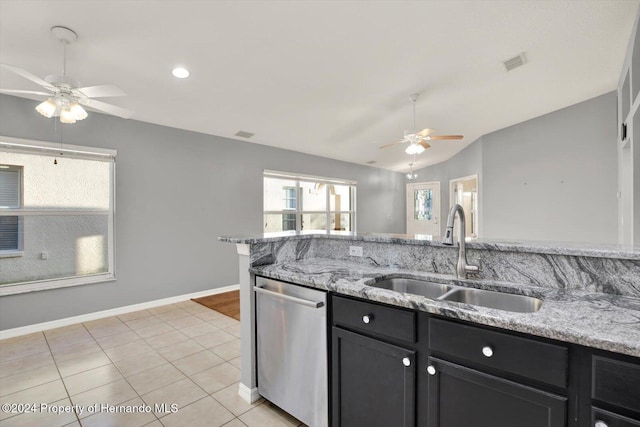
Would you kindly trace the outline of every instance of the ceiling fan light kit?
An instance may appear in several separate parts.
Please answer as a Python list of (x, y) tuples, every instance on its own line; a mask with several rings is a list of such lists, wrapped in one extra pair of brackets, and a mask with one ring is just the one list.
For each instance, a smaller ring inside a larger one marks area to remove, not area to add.
[(413, 104), (413, 130), (404, 130), (404, 138), (400, 141), (389, 144), (379, 147), (380, 148), (384, 148), (403, 143), (409, 143), (409, 146), (405, 150), (406, 153), (410, 155), (415, 155), (420, 154), (432, 146), (425, 141), (438, 140), (455, 140), (462, 139), (463, 135), (433, 135), (434, 130), (427, 128), (417, 132), (415, 126), (416, 122), (415, 117), (415, 105), (418, 98), (419, 94), (415, 93), (409, 96), (409, 98)]
[(88, 117), (88, 113), (81, 105), (88, 106), (96, 110), (127, 119), (133, 115), (133, 111), (92, 99), (93, 98), (122, 96), (126, 95), (121, 89), (112, 85), (106, 85), (83, 87), (78, 87), (78, 83), (66, 75), (66, 47), (77, 40), (77, 34), (69, 28), (60, 26), (53, 26), (50, 31), (52, 35), (63, 47), (63, 59), (62, 74), (49, 75), (42, 79), (23, 69), (5, 64), (0, 64), (1, 67), (37, 84), (50, 92), (48, 93), (39, 91), (23, 90), (0, 89), (0, 93), (4, 93), (16, 95), (25, 94), (43, 96), (47, 96), (46, 100), (36, 106), (35, 110), (46, 118), (59, 117), (60, 123), (71, 124)]
[(49, 98), (43, 102), (36, 107), (36, 111), (45, 117), (49, 118), (53, 117), (57, 110), (58, 106), (52, 98)]
[(76, 121), (85, 119), (88, 115), (88, 114), (77, 101), (71, 101), (61, 96), (57, 96), (53, 98), (49, 98), (37, 106), (36, 109), (42, 116), (49, 118), (59, 116), (62, 123), (69, 124), (75, 123)]
[(416, 154), (420, 154), (425, 151), (425, 148), (419, 144), (415, 143), (411, 143), (405, 150), (406, 153), (410, 155)]

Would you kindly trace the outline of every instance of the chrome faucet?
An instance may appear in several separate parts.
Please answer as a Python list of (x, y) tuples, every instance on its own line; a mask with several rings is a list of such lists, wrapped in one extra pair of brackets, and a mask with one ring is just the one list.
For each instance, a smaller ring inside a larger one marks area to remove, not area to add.
[(457, 277), (466, 279), (469, 273), (476, 273), (480, 270), (479, 266), (467, 264), (466, 253), (465, 228), (465, 217), (463, 208), (458, 203), (451, 208), (448, 218), (446, 227), (445, 236), (442, 243), (446, 245), (453, 245), (453, 230), (456, 212), (460, 220), (460, 232), (458, 236), (459, 255), (456, 267), (456, 273)]

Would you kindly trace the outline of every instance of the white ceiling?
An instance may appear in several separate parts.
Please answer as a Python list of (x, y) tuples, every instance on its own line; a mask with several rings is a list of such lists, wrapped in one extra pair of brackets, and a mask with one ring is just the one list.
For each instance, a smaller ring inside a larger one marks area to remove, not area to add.
[[(638, 4), (637, 0), (389, 1), (208, 1), (134, 0), (38, 1), (0, 0), (0, 62), (29, 70), (40, 77), (60, 72), (62, 51), (48, 30), (56, 24), (72, 28), (80, 39), (69, 48), (67, 73), (84, 85), (115, 83), (129, 95), (125, 98), (106, 98), (102, 100), (137, 111), (132, 119), (232, 138), (240, 130), (256, 133), (249, 141), (362, 164), (375, 159), (376, 166), (405, 172), (412, 158), (404, 153), (404, 144), (382, 150), (377, 147), (400, 139), (413, 120), (409, 95), (418, 91), (417, 128), (432, 127), (442, 134), (464, 134), (462, 141), (433, 141), (432, 148), (418, 156), (419, 168), (445, 160), (482, 135), (616, 89)], [(5, 71), (0, 74), (1, 88), (38, 89), (34, 84)], [(502, 61), (525, 51), (529, 63), (507, 74)], [(191, 78), (179, 81), (170, 75), (171, 68), (179, 64), (191, 69)]]

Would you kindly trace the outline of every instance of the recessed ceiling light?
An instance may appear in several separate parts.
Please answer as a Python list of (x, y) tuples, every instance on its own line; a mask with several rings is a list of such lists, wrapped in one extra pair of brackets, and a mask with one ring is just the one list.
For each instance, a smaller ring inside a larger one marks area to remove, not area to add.
[(183, 79), (189, 77), (190, 73), (186, 68), (181, 67), (177, 67), (172, 70), (172, 75), (177, 78)]

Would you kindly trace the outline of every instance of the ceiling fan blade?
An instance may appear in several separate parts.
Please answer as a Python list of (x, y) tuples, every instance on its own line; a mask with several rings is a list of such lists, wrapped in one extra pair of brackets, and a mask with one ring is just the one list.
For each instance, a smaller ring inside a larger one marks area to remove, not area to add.
[(430, 134), (434, 132), (434, 130), (432, 129), (426, 128), (416, 133), (416, 135), (423, 137), (429, 136)]
[(36, 95), (49, 96), (52, 94), (38, 91), (22, 90), (1, 89), (0, 88), (0, 93), (11, 94), (27, 94)]
[(48, 90), (54, 92), (55, 90), (54, 86), (53, 86), (44, 80), (23, 69), (5, 64), (0, 64), (0, 67), (8, 70), (43, 87)]
[(456, 140), (463, 139), (463, 135), (432, 135), (428, 137), (428, 140)]
[(97, 86), (92, 86), (73, 89), (78, 92), (88, 98), (112, 97), (125, 96), (127, 94), (118, 87), (114, 85), (101, 85)]
[(94, 109), (113, 115), (126, 119), (131, 117), (134, 113), (134, 111), (123, 108), (110, 104), (104, 103), (104, 102), (86, 98), (81, 98), (77, 100), (81, 104)]
[(425, 141), (419, 141), (418, 144), (424, 148), (426, 149), (431, 147), (432, 146)]
[(385, 148), (399, 144), (403, 143), (406, 141), (404, 140), (400, 140), (402, 141), (397, 141), (392, 143), (381, 146), (378, 148)]

